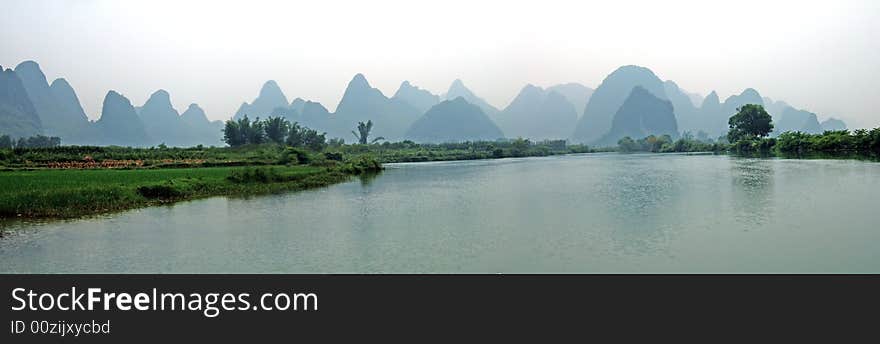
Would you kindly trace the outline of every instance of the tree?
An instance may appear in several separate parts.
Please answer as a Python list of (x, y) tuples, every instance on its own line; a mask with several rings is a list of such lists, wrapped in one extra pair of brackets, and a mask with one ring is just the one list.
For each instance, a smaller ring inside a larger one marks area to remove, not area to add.
[(729, 119), (729, 125), (728, 140), (732, 143), (743, 139), (763, 137), (767, 136), (773, 129), (772, 118), (761, 105), (753, 104), (747, 104), (737, 109), (738, 112)]
[(247, 118), (246, 116), (239, 121), (245, 121), (245, 123), (241, 126), (246, 138), (245, 142), (249, 144), (261, 144), (266, 142), (265, 122), (261, 121), (258, 116), (253, 122), (247, 123)]
[(289, 125), (287, 137), (286, 144), (292, 147), (299, 147), (303, 146), (304, 137), (303, 136), (302, 129), (297, 122), (293, 122), (293, 123)]
[(637, 144), (630, 136), (626, 136), (618, 140), (618, 144), (620, 151), (625, 152), (630, 152), (640, 150), (640, 146), (639, 148)]
[(223, 132), (224, 136), (224, 140), (228, 145), (232, 147), (239, 146), (244, 144), (244, 137), (242, 134), (241, 129), (238, 122), (233, 120), (227, 120), (224, 127)]
[(13, 142), (10, 136), (6, 135), (2, 135), (1, 137), (0, 135), (0, 149), (12, 149), (13, 147)]
[(309, 149), (316, 151), (322, 151), (326, 146), (326, 140), (325, 133), (319, 133), (313, 129), (305, 128), (303, 135), (303, 145)]
[(265, 121), (265, 128), (266, 138), (270, 141), (276, 143), (283, 143), (287, 134), (288, 134), (290, 123), (289, 121), (282, 117), (270, 117)]
[[(352, 131), (352, 133), (358, 141), (359, 144), (368, 144), (368, 138), (370, 134), (373, 124), (371, 120), (367, 120), (369, 121), (365, 123), (360, 121), (357, 128), (358, 132)], [(384, 137), (378, 137), (374, 139), (369, 143), (374, 143), (380, 140), (384, 140)]]

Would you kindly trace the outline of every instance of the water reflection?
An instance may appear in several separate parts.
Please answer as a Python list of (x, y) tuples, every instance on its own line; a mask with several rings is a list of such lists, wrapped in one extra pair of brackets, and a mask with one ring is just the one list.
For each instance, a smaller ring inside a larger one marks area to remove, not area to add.
[[(674, 217), (672, 200), (678, 199), (682, 184), (680, 169), (668, 168), (663, 165), (663, 160), (655, 160), (656, 157), (635, 155), (630, 157), (602, 182), (602, 195), (604, 199), (599, 201), (607, 206), (607, 216), (613, 217), (615, 225), (610, 232), (610, 238), (614, 245), (614, 253), (619, 254), (636, 255), (654, 254), (664, 250), (677, 221)], [(676, 163), (669, 157), (661, 157), (667, 163)]]
[(752, 230), (761, 228), (772, 218), (774, 209), (773, 189), (774, 179), (774, 169), (775, 161), (768, 159), (740, 158), (733, 158), (731, 164), (731, 185), (732, 203), (735, 219), (744, 226), (743, 230)]
[(382, 173), (380, 172), (367, 172), (359, 175), (358, 177), (362, 186), (366, 187), (371, 185), (376, 178)]

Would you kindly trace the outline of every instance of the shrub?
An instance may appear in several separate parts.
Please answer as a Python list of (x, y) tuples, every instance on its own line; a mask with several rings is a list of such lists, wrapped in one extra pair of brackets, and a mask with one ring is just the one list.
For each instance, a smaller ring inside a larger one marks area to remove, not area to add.
[(181, 196), (182, 194), (174, 185), (170, 183), (139, 186), (137, 189), (138, 194), (146, 198), (153, 199), (169, 199)]

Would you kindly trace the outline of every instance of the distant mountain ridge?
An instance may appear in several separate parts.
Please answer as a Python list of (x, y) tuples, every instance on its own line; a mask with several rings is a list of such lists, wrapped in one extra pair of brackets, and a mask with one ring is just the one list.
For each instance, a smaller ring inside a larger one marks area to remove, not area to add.
[(434, 106), (411, 125), (404, 138), (417, 142), (454, 142), (484, 140), (494, 140), (505, 137), (502, 132), (489, 117), (477, 105), (468, 103), (463, 97), (458, 97), (452, 100), (446, 100)]
[(42, 123), (21, 81), (16, 73), (11, 69), (4, 69), (0, 65), (0, 135), (9, 135), (13, 137), (28, 137), (42, 133)]
[(24, 61), (15, 67), (15, 72), (19, 77), (41, 121), (43, 133), (47, 135), (64, 137), (67, 143), (77, 143), (87, 139), (89, 122), (80, 105), (75, 93), (66, 80), (60, 79), (53, 81), (54, 88), (51, 87), (39, 65), (33, 61)]
[[(614, 144), (613, 139), (621, 134), (633, 135), (669, 133), (672, 137), (686, 131), (714, 138), (727, 134), (727, 119), (746, 103), (764, 105), (776, 124), (773, 136), (785, 131), (818, 132), (847, 129), (846, 124), (839, 119), (828, 118), (821, 122), (816, 114), (761, 95), (757, 90), (749, 88), (722, 101), (714, 90), (705, 97), (680, 88), (673, 80), (663, 81), (647, 67), (630, 65), (620, 67), (608, 75), (595, 90), (577, 83), (558, 84), (546, 88), (530, 85), (524, 86), (510, 104), (501, 111), (466, 87), (460, 79), (453, 81), (446, 93), (439, 96), (404, 80), (391, 98), (372, 86), (363, 74), (356, 74), (348, 84), (335, 112), (331, 113), (322, 104), (300, 98), (289, 99), (274, 80), (266, 81), (252, 102), (244, 102), (231, 118), (279, 116), (326, 133), (329, 138), (337, 137), (352, 141), (351, 132), (359, 122), (374, 121), (373, 137), (383, 136), (392, 141), (401, 140), (416, 132), (421, 139), (431, 138), (457, 140), (466, 137), (522, 137), (534, 140), (568, 138), (572, 141), (590, 144)], [(110, 144), (148, 146), (163, 143), (174, 146), (222, 144), (222, 122), (209, 120), (198, 104), (191, 104), (182, 115), (172, 105), (169, 92), (159, 89), (141, 106), (134, 106), (121, 94), (111, 91), (104, 99), (105, 108), (97, 121), (89, 122), (72, 86), (62, 77), (49, 83), (37, 62), (24, 61), (13, 70), (0, 68), (0, 133), (17, 137), (41, 134), (61, 137), (64, 144)], [(426, 133), (425, 123), (438, 126), (436, 134)], [(454, 135), (449, 128), (458, 128), (469, 135)], [(478, 114), (465, 104), (479, 108)], [(672, 117), (663, 103), (671, 106)], [(430, 110), (435, 110), (431, 117), (424, 117)], [(474, 131), (467, 128), (474, 125), (479, 127)], [(458, 119), (465, 123), (448, 123)]]
[(431, 93), (431, 92), (412, 85), (409, 81), (404, 81), (400, 86), (392, 98), (392, 99), (405, 102), (415, 107), (418, 111), (420, 115), (425, 113), (429, 109), (440, 102), (440, 97)]
[(573, 128), (577, 121), (578, 115), (573, 105), (563, 95), (555, 91), (548, 91), (528, 83), (520, 92), (508, 107), (495, 116), (498, 125), (506, 135), (512, 138), (521, 137), (535, 140), (554, 139), (565, 139), (571, 136)]
[(668, 100), (662, 99), (640, 86), (636, 86), (613, 117), (611, 129), (597, 143), (606, 146), (613, 146), (622, 138), (627, 137), (637, 139), (652, 135), (658, 136), (669, 135), (674, 139), (678, 137), (678, 128), (672, 103)]
[(586, 105), (583, 115), (578, 122), (572, 137), (576, 142), (594, 143), (601, 139), (611, 128), (613, 119), (618, 110), (630, 95), (635, 87), (640, 87), (661, 99), (667, 99), (663, 83), (651, 70), (638, 66), (630, 65), (619, 68), (606, 77), (593, 93)]
[(464, 84), (460, 79), (455, 79), (443, 97), (447, 100), (453, 100), (460, 97), (469, 103), (478, 106), (483, 112), (485, 114), (491, 118), (494, 118), (500, 111), (483, 99), (477, 96), (468, 88)]

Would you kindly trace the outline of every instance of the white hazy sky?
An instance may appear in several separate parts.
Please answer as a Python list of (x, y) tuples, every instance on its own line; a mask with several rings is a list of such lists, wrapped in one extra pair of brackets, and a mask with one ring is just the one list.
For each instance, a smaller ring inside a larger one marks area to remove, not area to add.
[(333, 111), (352, 75), (363, 72), (371, 84), (391, 96), (403, 80), (441, 94), (456, 77), (497, 107), (506, 106), (526, 82), (541, 86), (576, 81), (595, 88), (609, 72), (622, 65), (635, 64), (650, 68), (662, 79), (675, 80), (682, 88), (705, 95), (715, 89), (723, 99), (750, 86), (772, 98), (818, 113), (821, 120), (830, 116), (845, 119), (851, 127), (880, 127), (880, 0), (831, 1), (628, 1), (566, 1), (544, 0), (522, 1), (334, 1), (330, 0), (310, 1), (98, 1), (3, 0), (0, 4), (0, 65), (7, 69), (25, 60), (37, 60), (50, 80), (63, 76), (74, 86), (89, 117), (98, 118), (103, 97), (109, 89), (120, 91), (139, 106), (157, 89), (168, 89), (179, 112), (192, 102), (199, 103), (213, 120), (229, 118), (243, 101), (252, 102), (264, 80), (275, 79), (290, 99), (297, 97), (319, 101)]

